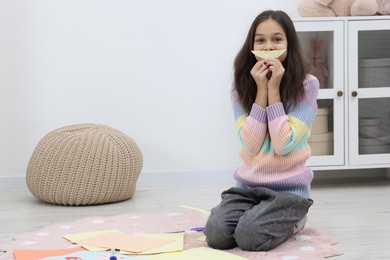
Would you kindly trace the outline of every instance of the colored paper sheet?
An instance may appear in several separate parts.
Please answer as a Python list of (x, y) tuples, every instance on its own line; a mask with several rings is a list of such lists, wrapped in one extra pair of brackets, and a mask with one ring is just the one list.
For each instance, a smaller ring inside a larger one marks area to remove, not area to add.
[[(110, 252), (99, 252), (81, 251), (83, 252), (79, 252), (60, 256), (56, 256), (44, 258), (39, 259), (42, 260), (58, 260), (71, 259), (72, 257), (75, 259), (96, 260), (107, 260), (112, 256)], [(125, 256), (120, 254), (116, 254), (117, 259), (124, 260), (141, 260), (140, 258), (136, 257)]]
[(206, 236), (205, 235), (201, 235), (198, 239), (197, 237), (197, 241), (200, 241), (205, 242), (206, 240)]
[(180, 252), (161, 254), (153, 255), (149, 255), (146, 257), (138, 257), (142, 259), (155, 260), (197, 260), (202, 259), (225, 260), (244, 260), (245, 258), (223, 251), (205, 247), (196, 248), (187, 250)]
[[(70, 234), (63, 236), (66, 239), (72, 242), (77, 244), (77, 240), (78, 241), (94, 237), (108, 233), (121, 233), (121, 231), (113, 229), (111, 230), (101, 230), (97, 231), (87, 232), (80, 233)], [(88, 246), (83, 246), (86, 250), (91, 251), (107, 251), (107, 248), (98, 247)]]
[(173, 242), (172, 240), (165, 239), (151, 238), (143, 237), (135, 235), (118, 233), (113, 232), (109, 232), (102, 235), (97, 236), (88, 238), (83, 240), (78, 240), (76, 243), (83, 247), (86, 246), (90, 246), (110, 249), (113, 248), (133, 252), (142, 252), (148, 250)]
[(14, 254), (15, 260), (36, 260), (47, 257), (55, 256), (59, 256), (76, 252), (85, 251), (83, 248), (79, 247), (77, 248), (68, 249), (52, 250), (17, 250), (19, 249), (14, 250)]
[(147, 255), (152, 254), (157, 254), (162, 253), (173, 252), (182, 251), (184, 248), (184, 232), (178, 232), (180, 233), (176, 233), (154, 234), (143, 234), (138, 236), (147, 237), (161, 239), (171, 240), (172, 242), (165, 245), (154, 248), (155, 249), (148, 250), (138, 253), (131, 252), (122, 250), (120, 253), (129, 255), (136, 254), (138, 255), (143, 254)]
[(211, 214), (210, 211), (209, 211), (202, 209), (188, 206), (182, 205), (181, 207), (197, 211), (202, 213), (206, 215), (207, 216), (209, 216)]

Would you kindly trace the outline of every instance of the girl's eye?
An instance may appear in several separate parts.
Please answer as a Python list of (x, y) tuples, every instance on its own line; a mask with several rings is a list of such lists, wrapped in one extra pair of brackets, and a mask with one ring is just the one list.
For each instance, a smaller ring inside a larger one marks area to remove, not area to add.
[(275, 38), (274, 40), (275, 42), (279, 42), (283, 40), (282, 38)]
[(261, 43), (264, 42), (264, 39), (259, 38), (255, 39), (256, 44), (257, 43)]

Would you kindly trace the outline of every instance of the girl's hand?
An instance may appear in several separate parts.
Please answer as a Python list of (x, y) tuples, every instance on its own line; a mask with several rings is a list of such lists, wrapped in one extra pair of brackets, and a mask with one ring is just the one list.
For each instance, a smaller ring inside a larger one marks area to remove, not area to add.
[(284, 74), (285, 70), (281, 62), (277, 59), (269, 59), (271, 60), (266, 60), (266, 65), (268, 69), (270, 72), (270, 76), (269, 80), (268, 85), (267, 85), (269, 89), (279, 90), (280, 84)]
[(262, 89), (266, 90), (267, 88), (268, 80), (267, 75), (270, 71), (266, 63), (266, 60), (262, 60), (260, 61), (259, 61), (255, 64), (250, 72), (257, 85), (258, 90), (261, 89)]
[(257, 91), (255, 101), (256, 104), (264, 108), (268, 106), (268, 86), (267, 88), (268, 81), (267, 74), (270, 73), (270, 72), (264, 60), (261, 61), (259, 61), (255, 64), (250, 72), (256, 83), (257, 87)]

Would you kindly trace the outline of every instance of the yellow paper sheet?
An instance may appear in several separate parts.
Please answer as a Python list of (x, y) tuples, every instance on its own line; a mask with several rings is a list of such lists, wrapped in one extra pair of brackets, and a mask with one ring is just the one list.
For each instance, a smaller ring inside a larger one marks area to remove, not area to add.
[(172, 240), (165, 239), (151, 238), (143, 237), (135, 235), (127, 234), (113, 232), (109, 232), (98, 236), (92, 237), (82, 240), (78, 240), (76, 243), (83, 247), (88, 246), (104, 248), (110, 249), (113, 248), (137, 253), (152, 249), (173, 242)]
[(244, 260), (245, 258), (229, 253), (220, 250), (216, 250), (211, 248), (205, 247), (201, 247), (197, 248), (181, 251), (183, 252), (170, 253), (154, 255), (149, 255), (145, 257), (138, 257), (142, 259), (155, 260), (197, 260), (201, 259), (224, 260)]
[(131, 252), (122, 250), (120, 253), (122, 254), (133, 255), (138, 254), (136, 255), (145, 254), (155, 254), (173, 252), (182, 251), (184, 248), (184, 232), (181, 232), (177, 233), (155, 234), (143, 234), (138, 236), (140, 236), (153, 238), (170, 240), (174, 241), (170, 243), (156, 248), (138, 253)]
[[(63, 237), (73, 243), (78, 243), (78, 241), (94, 237), (102, 235), (108, 233), (112, 232), (117, 233), (122, 233), (122, 232), (118, 230), (113, 229), (111, 230), (103, 230), (97, 231), (87, 232), (72, 234), (64, 235)], [(88, 246), (86, 246), (86, 245), (82, 247), (89, 251), (107, 251), (107, 248)]]

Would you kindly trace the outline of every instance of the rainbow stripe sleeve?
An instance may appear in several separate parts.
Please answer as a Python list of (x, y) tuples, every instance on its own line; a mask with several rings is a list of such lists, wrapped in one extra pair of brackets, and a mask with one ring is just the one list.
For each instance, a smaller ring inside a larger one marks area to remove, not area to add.
[(307, 140), (310, 135), (310, 128), (317, 112), (317, 98), (319, 87), (318, 80), (313, 76), (309, 75), (304, 83), (305, 97), (299, 104), (288, 104), (285, 108), (281, 102), (266, 107), (265, 109), (253, 103), (253, 105), (249, 115), (245, 113), (237, 98), (237, 93), (233, 92), (232, 98), (233, 102), (236, 127), (240, 141), (244, 150), (253, 156), (257, 155), (260, 151), (264, 153), (275, 153), (279, 155), (283, 155), (292, 151), (296, 151), (307, 145)]

